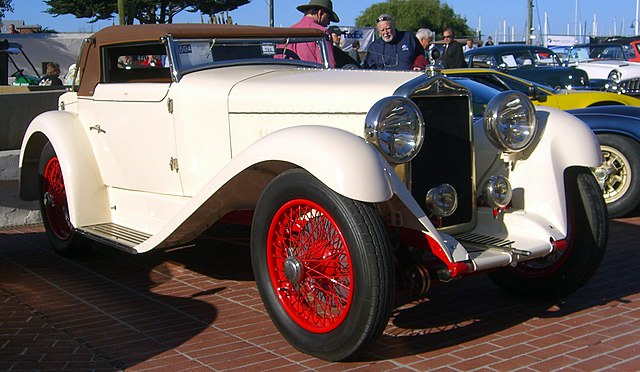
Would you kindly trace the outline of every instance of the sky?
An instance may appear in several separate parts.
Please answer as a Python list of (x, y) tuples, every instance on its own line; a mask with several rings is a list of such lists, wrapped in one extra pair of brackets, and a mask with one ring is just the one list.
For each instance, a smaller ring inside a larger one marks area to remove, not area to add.
[[(609, 36), (615, 34), (626, 36), (635, 35), (636, 14), (639, 0), (534, 0), (534, 27), (543, 31), (546, 19), (549, 33), (562, 35), (586, 30), (587, 34), (592, 34), (595, 16), (598, 36)], [(455, 13), (467, 19), (467, 24), (472, 28), (481, 31), (483, 35), (493, 35), (494, 40), (508, 39), (515, 35), (525, 34), (528, 0), (439, 0), (451, 6)], [(13, 0), (14, 13), (5, 13), (5, 20), (23, 20), (29, 25), (35, 24), (60, 32), (93, 32), (117, 22), (117, 19), (95, 23), (88, 23), (88, 19), (78, 19), (70, 15), (54, 17), (44, 12), (47, 7), (43, 0)], [(249, 3), (230, 13), (235, 23), (268, 26), (269, 22), (268, 9), (269, 0), (253, 0)], [(380, 0), (333, 0), (334, 10), (340, 18), (339, 26), (354, 26), (356, 18), (373, 3), (384, 2)], [(302, 14), (296, 10), (296, 6), (308, 3), (308, 0), (274, 0), (274, 26), (288, 26), (298, 21)], [(200, 14), (184, 11), (177, 15), (173, 22), (200, 23)], [(443, 30), (434, 30), (439, 34)]]

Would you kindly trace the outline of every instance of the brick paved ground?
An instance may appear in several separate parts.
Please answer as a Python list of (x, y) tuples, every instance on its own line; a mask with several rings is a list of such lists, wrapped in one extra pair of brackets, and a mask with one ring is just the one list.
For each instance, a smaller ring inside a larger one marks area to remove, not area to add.
[(428, 298), (397, 309), (385, 333), (373, 347), (356, 361), (347, 363), (328, 363), (297, 352), (277, 332), (265, 312), (252, 279), (248, 249), (243, 245), (203, 238), (194, 248), (133, 256), (114, 250), (94, 248), (84, 258), (69, 260), (53, 254), (40, 225), (0, 230), (0, 370), (186, 370), (265, 370), (276, 369), (299, 370), (484, 370), (493, 371), (606, 370), (629, 371), (640, 369), (640, 272), (636, 266), (640, 261), (640, 212), (631, 217), (612, 221), (609, 249), (597, 274), (585, 288), (560, 303), (529, 302), (503, 294), (484, 275), (434, 288)]

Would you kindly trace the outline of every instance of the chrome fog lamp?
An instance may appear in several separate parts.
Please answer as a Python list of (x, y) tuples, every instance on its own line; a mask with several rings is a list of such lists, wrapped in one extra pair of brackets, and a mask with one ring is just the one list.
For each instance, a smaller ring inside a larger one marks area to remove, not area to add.
[(510, 153), (522, 151), (526, 149), (532, 142), (535, 137), (538, 126), (536, 112), (534, 107), (529, 98), (523, 93), (516, 91), (506, 91), (500, 93), (491, 99), (486, 108), (484, 116), (484, 128), (487, 135), (492, 144), (502, 151)]
[(427, 192), (425, 200), (427, 209), (433, 213), (437, 217), (446, 217), (452, 215), (458, 207), (458, 198), (457, 193), (454, 187), (445, 183), (431, 189)]
[(381, 151), (387, 160), (392, 163), (402, 163), (410, 161), (417, 155), (424, 141), (424, 120), (418, 107), (411, 100), (401, 97), (387, 97), (375, 103), (366, 116), (364, 135), (366, 140), (376, 145)]
[(484, 201), (491, 207), (496, 208), (502, 208), (507, 206), (511, 202), (512, 196), (512, 188), (507, 178), (503, 176), (495, 175), (490, 177), (484, 182), (482, 193)]

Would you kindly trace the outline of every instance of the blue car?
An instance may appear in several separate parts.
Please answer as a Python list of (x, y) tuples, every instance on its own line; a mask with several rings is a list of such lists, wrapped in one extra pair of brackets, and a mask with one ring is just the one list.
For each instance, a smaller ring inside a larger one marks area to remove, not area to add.
[(603, 193), (607, 204), (610, 217), (618, 217), (628, 213), (640, 205), (640, 107), (626, 106), (601, 106), (567, 111), (583, 120), (594, 132), (597, 136), (603, 157), (603, 164), (594, 170), (594, 174), (603, 189)]
[[(640, 107), (630, 106), (612, 105), (614, 106), (597, 106), (566, 111), (580, 118), (594, 131), (599, 141), (603, 158), (602, 166), (592, 170), (601, 187), (610, 218), (614, 218), (623, 216), (640, 206)], [(483, 116), (485, 107), (489, 100), (501, 91), (468, 78), (454, 77), (455, 81), (463, 85), (472, 91), (473, 115), (478, 118)]]

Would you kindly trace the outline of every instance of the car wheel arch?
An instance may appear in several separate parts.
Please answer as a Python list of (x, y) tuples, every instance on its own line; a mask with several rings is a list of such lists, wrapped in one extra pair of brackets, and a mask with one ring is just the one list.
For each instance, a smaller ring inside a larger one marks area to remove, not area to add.
[[(20, 161), (20, 186), (19, 195), (24, 200), (35, 200), (39, 199), (38, 182), (40, 156), (46, 145), (50, 143), (60, 160), (61, 169), (69, 197), (68, 201), (71, 221), (74, 226), (78, 226), (106, 221), (109, 209), (107, 194), (97, 162), (91, 150), (91, 146), (76, 114), (63, 111), (52, 111), (41, 114), (32, 121), (26, 132), (21, 150)], [(83, 209), (82, 205), (90, 205), (89, 200), (95, 205), (89, 210)], [(104, 208), (95, 208), (96, 203)], [(81, 215), (82, 221), (78, 220)]]
[(623, 105), (624, 105), (623, 103), (615, 101), (598, 101), (600, 102), (595, 102), (587, 106), (588, 107), (609, 106), (616, 105), (618, 106)]
[(20, 154), (21, 158), (19, 195), (22, 200), (27, 200), (29, 201), (38, 200), (39, 196), (38, 183), (39, 162), (41, 154), (44, 148), (50, 141), (44, 133), (40, 132), (34, 132), (23, 147)]
[(352, 133), (338, 128), (309, 125), (304, 125), (282, 129), (263, 137), (242, 151), (234, 158), (233, 162), (244, 168), (265, 162), (278, 161), (293, 164), (308, 171), (336, 192), (351, 199), (374, 203), (388, 200), (393, 196), (394, 190), (390, 178), (394, 176), (390, 166), (383, 158), (379, 150), (362, 138)]

